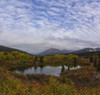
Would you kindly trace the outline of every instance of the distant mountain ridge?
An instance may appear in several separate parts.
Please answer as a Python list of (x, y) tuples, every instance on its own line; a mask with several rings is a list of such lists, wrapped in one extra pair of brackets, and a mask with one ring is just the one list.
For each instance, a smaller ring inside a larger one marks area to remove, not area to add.
[[(100, 50), (100, 48), (86, 48), (75, 51), (69, 50), (63, 49), (65, 50), (60, 50), (55, 48), (51, 48), (49, 49), (44, 51), (36, 55), (49, 55), (62, 54), (70, 54), (68, 53), (77, 54), (85, 53), (92, 52), (99, 52)], [(5, 46), (0, 45), (0, 53), (1, 51), (8, 52), (16, 51), (29, 54), (31, 54), (25, 51), (13, 48), (12, 48)], [(32, 53), (32, 55), (33, 55), (33, 54)]]
[(40, 53), (39, 55), (48, 55), (61, 54), (65, 54), (71, 52), (71, 50), (64, 50), (66, 49), (62, 50), (57, 49), (53, 48), (51, 48), (45, 51)]
[(28, 52), (23, 51), (18, 49), (12, 48), (5, 46), (0, 45), (0, 53), (2, 51), (7, 52), (18, 51), (19, 52), (26, 53)]
[(77, 54), (82, 53), (91, 52), (95, 52), (100, 51), (100, 48), (86, 48), (72, 52), (73, 53)]
[(100, 51), (100, 48), (86, 48), (79, 50), (74, 51), (70, 50), (61, 50), (53, 48), (49, 48), (51, 49), (45, 50), (45, 51), (40, 53), (39, 55), (48, 55), (61, 54), (69, 54), (67, 53), (77, 54), (89, 52), (93, 52)]

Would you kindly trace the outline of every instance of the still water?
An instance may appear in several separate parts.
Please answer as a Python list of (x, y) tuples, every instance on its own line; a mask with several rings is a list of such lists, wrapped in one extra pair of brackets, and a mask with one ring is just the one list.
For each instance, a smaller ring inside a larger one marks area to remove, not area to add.
[[(50, 66), (47, 66), (43, 67), (32, 67), (27, 69), (21, 70), (19, 70), (13, 71), (17, 73), (30, 74), (40, 74), (51, 75), (60, 76), (61, 70), (62, 70), (62, 66), (56, 66), (58, 67)], [(78, 69), (82, 67), (78, 66), (77, 67), (73, 67), (69, 69), (71, 70)], [(66, 66), (64, 66), (65, 70), (68, 70), (68, 67)]]

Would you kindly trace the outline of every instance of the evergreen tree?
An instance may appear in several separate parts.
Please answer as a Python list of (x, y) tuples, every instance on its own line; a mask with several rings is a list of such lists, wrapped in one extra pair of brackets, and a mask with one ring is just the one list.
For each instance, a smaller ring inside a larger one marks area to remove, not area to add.
[(90, 56), (90, 62), (93, 62), (93, 58), (94, 57)]
[(38, 58), (39, 57), (35, 56), (34, 63), (35, 64)]
[(98, 64), (97, 63), (97, 57), (94, 62), (94, 66), (96, 69)]
[(99, 59), (99, 63), (97, 67), (97, 71), (100, 71), (100, 57)]
[(39, 59), (41, 70), (42, 73), (42, 69), (44, 65), (43, 63), (44, 61), (44, 56), (40, 56), (40, 61)]
[(74, 58), (74, 67), (78, 66), (77, 65), (77, 58)]
[(44, 61), (44, 56), (41, 56), (40, 59), (40, 61), (38, 62), (43, 63)]

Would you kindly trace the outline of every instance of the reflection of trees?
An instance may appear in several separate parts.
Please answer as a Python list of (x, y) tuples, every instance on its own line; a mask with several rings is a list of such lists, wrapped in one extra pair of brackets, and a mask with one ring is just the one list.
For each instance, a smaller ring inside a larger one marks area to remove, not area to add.
[(38, 71), (37, 70), (37, 67), (34, 67), (34, 72)]
[[(68, 68), (69, 71), (70, 69), (70, 67), (77, 64), (76, 63), (75, 61), (77, 60), (75, 59), (79, 57), (77, 55), (69, 54), (68, 54), (65, 59), (66, 59), (67, 63), (66, 61)], [(73, 65), (73, 58), (74, 60), (75, 63)]]
[(68, 70), (70, 70), (70, 66), (68, 66)]
[(65, 70), (65, 68), (63, 64), (62, 66), (61, 72), (62, 74)]
[(40, 66), (40, 71), (42, 75), (43, 67), (44, 66)]
[(21, 73), (24, 73), (25, 70), (21, 70)]
[[(25, 70), (29, 68), (23, 67), (23, 68), (19, 68), (15, 70), (22, 72), (20, 73), (24, 73)], [(14, 71), (14, 70), (15, 69), (11, 70)]]

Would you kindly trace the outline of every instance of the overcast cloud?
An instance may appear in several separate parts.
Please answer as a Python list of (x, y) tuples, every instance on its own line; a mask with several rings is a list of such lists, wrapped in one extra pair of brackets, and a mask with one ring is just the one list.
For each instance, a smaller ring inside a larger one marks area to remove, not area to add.
[(89, 47), (100, 47), (100, 0), (0, 0), (0, 45), (4, 45), (24, 50), (31, 53), (38, 53), (49, 48), (68, 49), (75, 50), (84, 48)]

